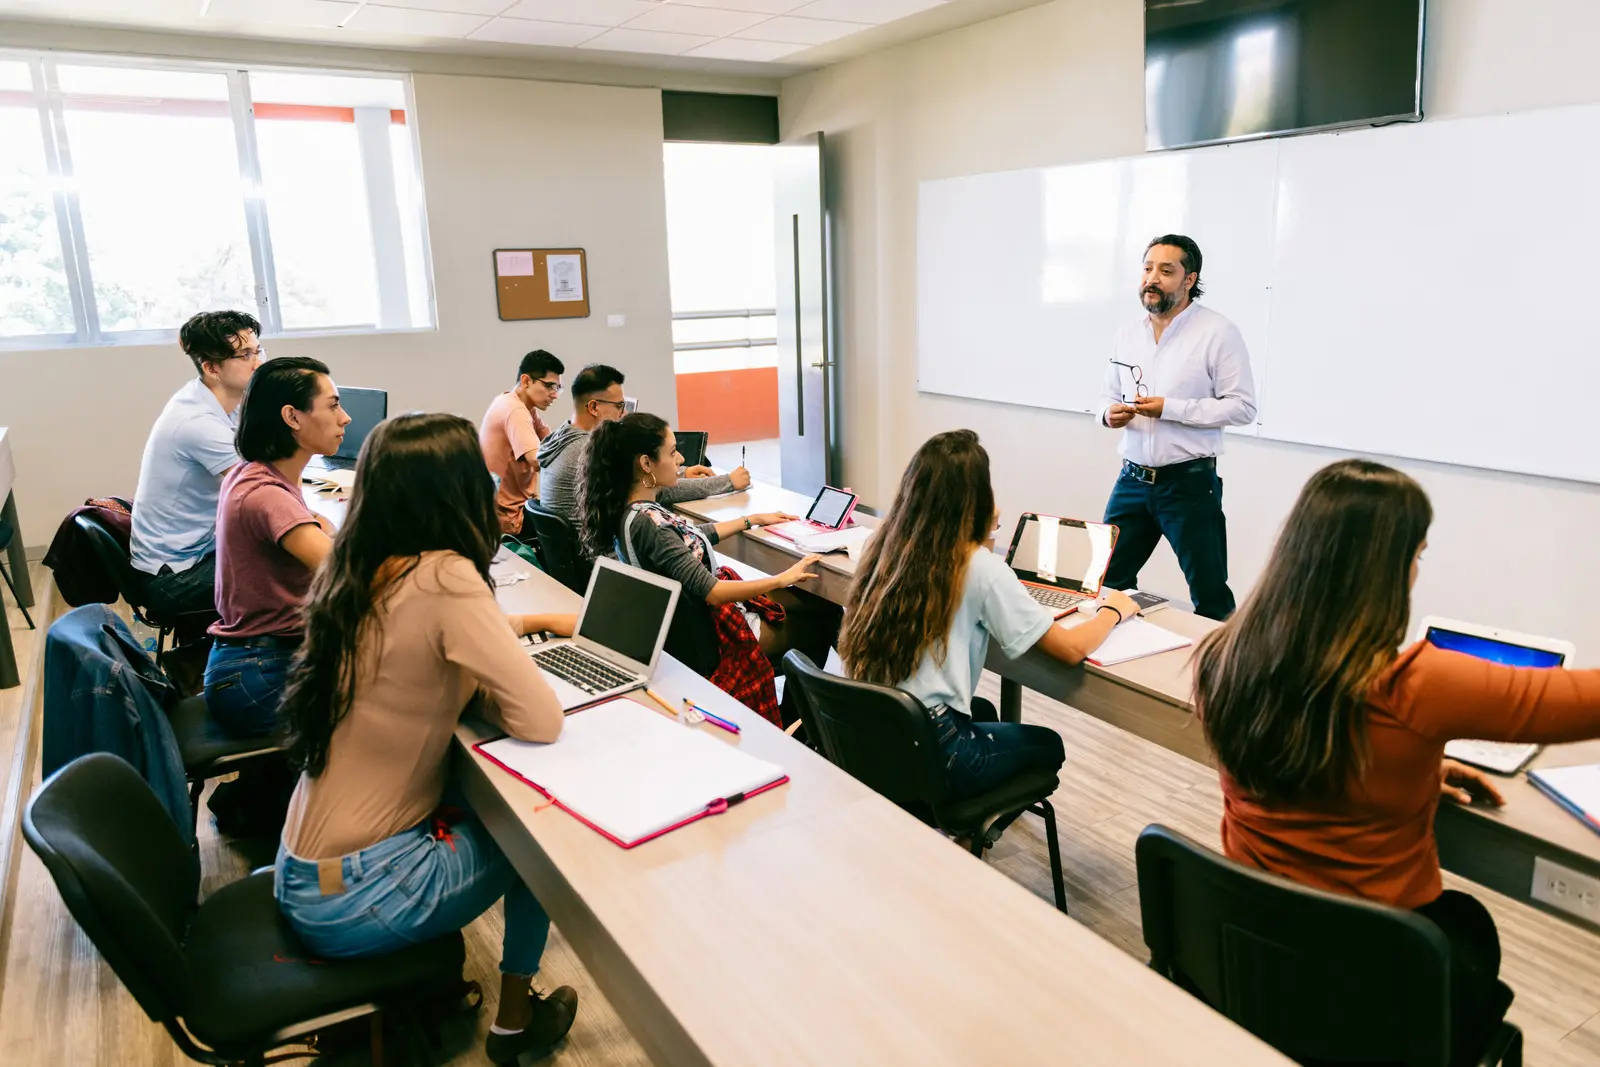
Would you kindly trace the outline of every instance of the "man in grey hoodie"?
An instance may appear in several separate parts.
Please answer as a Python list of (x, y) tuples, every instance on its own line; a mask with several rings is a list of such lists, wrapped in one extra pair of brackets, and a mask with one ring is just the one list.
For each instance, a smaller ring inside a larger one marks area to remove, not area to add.
[[(579, 527), (578, 493), (589, 434), (601, 422), (618, 420), (625, 414), (624, 376), (618, 369), (602, 364), (589, 364), (578, 373), (570, 388), (575, 408), (574, 417), (544, 438), (537, 451), (540, 505)], [(741, 466), (728, 474), (716, 475), (707, 467), (688, 467), (677, 486), (660, 490), (657, 501), (665, 505), (748, 489), (751, 480), (748, 471)]]

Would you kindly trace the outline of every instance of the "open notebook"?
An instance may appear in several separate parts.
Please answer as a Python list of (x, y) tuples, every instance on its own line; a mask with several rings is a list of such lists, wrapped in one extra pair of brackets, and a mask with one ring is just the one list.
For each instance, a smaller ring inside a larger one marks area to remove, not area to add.
[(721, 740), (667, 718), (624, 697), (569, 715), (557, 743), (542, 744), (502, 738), (473, 746), (488, 759), (539, 790), (567, 812), (626, 849), (708, 815), (721, 814), (727, 807), (788, 780), (780, 767), (751, 756)]
[(1116, 626), (1102, 644), (1089, 655), (1088, 661), (1098, 666), (1105, 667), (1193, 645), (1193, 640), (1135, 617)]

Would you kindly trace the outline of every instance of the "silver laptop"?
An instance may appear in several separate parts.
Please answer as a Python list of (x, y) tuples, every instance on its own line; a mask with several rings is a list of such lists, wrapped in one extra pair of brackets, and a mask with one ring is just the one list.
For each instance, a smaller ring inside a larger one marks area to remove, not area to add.
[(647, 685), (659, 660), (681, 589), (678, 582), (602, 557), (596, 560), (573, 638), (534, 645), (528, 653), (556, 693), (565, 712), (571, 712)]
[[(1444, 649), (1511, 666), (1556, 669), (1568, 668), (1575, 655), (1575, 646), (1567, 641), (1518, 633), (1493, 627), (1430, 616), (1421, 621), (1419, 639)], [(1531, 743), (1454, 739), (1445, 745), (1446, 756), (1502, 774), (1515, 774), (1537, 755), (1541, 746)]]

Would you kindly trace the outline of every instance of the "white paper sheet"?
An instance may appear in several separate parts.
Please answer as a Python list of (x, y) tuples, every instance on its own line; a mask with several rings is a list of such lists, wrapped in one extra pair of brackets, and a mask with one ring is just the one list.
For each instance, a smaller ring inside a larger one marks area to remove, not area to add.
[(550, 255), (545, 258), (548, 275), (549, 297), (550, 302), (580, 302), (584, 299), (581, 257), (575, 254)]
[(1037, 558), (1034, 570), (1041, 580), (1048, 582), (1058, 581), (1057, 569), (1059, 546), (1060, 523), (1056, 517), (1040, 515), (1037, 523), (1039, 532)]
[(484, 752), (542, 789), (579, 816), (626, 844), (633, 844), (697, 815), (718, 800), (754, 791), (781, 779), (785, 773), (777, 765), (752, 757), (724, 741), (670, 719), (629, 699), (618, 699), (569, 715), (557, 743), (538, 744), (506, 738), (483, 745)]
[(1109, 666), (1189, 646), (1194, 643), (1191, 639), (1136, 617), (1116, 626), (1107, 638), (1089, 657), (1089, 661), (1099, 666)]
[(1536, 784), (1560, 794), (1569, 804), (1581, 811), (1591, 827), (1600, 830), (1595, 820), (1600, 820), (1600, 764), (1583, 765), (1554, 768), (1542, 768), (1530, 771), (1528, 775)]
[(533, 255), (532, 251), (496, 251), (496, 274), (501, 277), (531, 276), (535, 274)]

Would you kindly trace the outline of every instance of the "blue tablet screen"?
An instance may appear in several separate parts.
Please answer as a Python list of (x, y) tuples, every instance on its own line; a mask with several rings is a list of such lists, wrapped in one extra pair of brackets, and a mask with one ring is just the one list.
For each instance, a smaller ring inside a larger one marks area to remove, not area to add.
[(1430, 627), (1425, 638), (1437, 647), (1470, 655), (1474, 657), (1512, 666), (1523, 667), (1556, 668), (1563, 666), (1564, 658), (1561, 653), (1523, 646), (1478, 636)]

